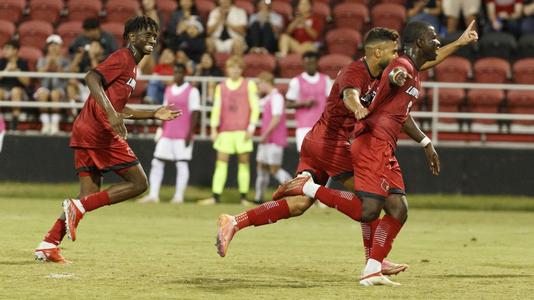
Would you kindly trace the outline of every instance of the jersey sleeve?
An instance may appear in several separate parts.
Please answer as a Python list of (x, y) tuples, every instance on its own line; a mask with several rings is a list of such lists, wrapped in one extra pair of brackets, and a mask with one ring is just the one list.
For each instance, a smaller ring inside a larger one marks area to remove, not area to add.
[(199, 111), (201, 107), (200, 104), (200, 94), (198, 89), (196, 88), (192, 88), (189, 95), (188, 104), (189, 111)]
[(359, 68), (357, 68), (350, 66), (336, 78), (339, 87), (339, 91), (342, 95), (344, 90), (352, 88), (358, 90), (360, 93), (364, 87), (363, 85), (367, 82), (364, 77), (366, 74), (362, 72), (367, 72), (367, 70), (362, 70)]
[(94, 70), (101, 75), (103, 82), (103, 86), (106, 87), (108, 86), (124, 72), (124, 68), (127, 64), (124, 58), (123, 51), (116, 51), (110, 55), (110, 56), (97, 66)]
[(284, 108), (284, 99), (281, 94), (277, 94), (273, 96), (271, 102), (271, 111), (273, 116), (278, 116), (282, 115)]
[(286, 99), (291, 101), (295, 101), (298, 100), (299, 90), (299, 82), (297, 78), (292, 78), (289, 83), (288, 89), (286, 93)]

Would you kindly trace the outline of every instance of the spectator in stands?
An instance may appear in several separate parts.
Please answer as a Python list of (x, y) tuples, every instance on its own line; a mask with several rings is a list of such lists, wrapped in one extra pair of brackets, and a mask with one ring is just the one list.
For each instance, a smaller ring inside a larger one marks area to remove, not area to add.
[(141, 3), (140, 9), (137, 14), (140, 15), (144, 15), (149, 17), (155, 21), (160, 27), (162, 27), (161, 23), (162, 19), (162, 13), (158, 11), (157, 6), (156, 0), (142, 0)]
[(521, 25), (521, 33), (522, 35), (529, 34), (533, 34), (534, 32), (534, 0), (525, 0), (523, 4), (523, 17), (524, 15)]
[[(144, 101), (150, 104), (162, 104), (165, 89), (169, 82), (165, 82), (160, 80), (150, 80), (147, 87), (146, 94)], [(158, 75), (172, 75), (175, 62), (175, 55), (171, 49), (167, 48), (162, 51), (158, 64), (154, 66), (153, 70), (153, 74)]]
[(408, 18), (409, 18), (408, 22), (418, 21), (422, 21), (426, 22), (430, 24), (435, 28), (436, 32), (440, 32), (441, 25), (440, 18), (442, 10), (442, 5), (441, 0), (411, 0), (406, 2), (406, 6)]
[(210, 120), (212, 145), (217, 152), (217, 159), (212, 182), (212, 197), (198, 201), (202, 205), (212, 205), (220, 202), (220, 196), (225, 186), (228, 168), (229, 155), (238, 155), (238, 187), (243, 205), (248, 203), (247, 198), (250, 182), (250, 171), (249, 158), (253, 148), (252, 136), (254, 135), (255, 127), (259, 117), (259, 104), (256, 84), (251, 80), (242, 77), (244, 63), (241, 57), (233, 56), (226, 61), (226, 71), (228, 78), (217, 86)]
[[(196, 64), (194, 76), (206, 76), (221, 77), (224, 75), (221, 69), (215, 64), (215, 60), (211, 54), (206, 52), (202, 56), (199, 64)], [(216, 82), (210, 80), (207, 87), (207, 98), (208, 102), (212, 102), (213, 99)], [(202, 86), (201, 84), (200, 87), (201, 93), (203, 93)]]
[[(10, 100), (14, 102), (26, 100), (28, 99), (27, 89), (30, 83), (30, 79), (26, 77), (0, 77), (0, 99), (5, 100)], [(28, 71), (28, 65), (26, 61), (18, 57), (18, 53), (20, 46), (17, 41), (11, 40), (6, 43), (3, 47), (3, 53), (4, 57), (0, 59), (0, 71)], [(10, 130), (16, 130), (21, 112), (21, 108), (12, 108), (12, 117), (10, 125)]]
[[(37, 72), (66, 72), (69, 66), (69, 61), (62, 55), (61, 51), (62, 39), (59, 35), (53, 34), (46, 39), (46, 53), (44, 57), (39, 58), (37, 65)], [(38, 102), (59, 102), (65, 99), (67, 80), (59, 78), (42, 78), (39, 87), (35, 92), (34, 97)], [(56, 135), (59, 131), (59, 124), (61, 117), (59, 108), (40, 108), (40, 120), (42, 124), (41, 133), (47, 135)]]
[(207, 25), (207, 32), (208, 38), (207, 43), (209, 52), (218, 52), (231, 53), (237, 55), (244, 53), (246, 28), (247, 22), (247, 15), (245, 10), (234, 6), (232, 0), (219, 0), (219, 6), (209, 13)]
[(189, 18), (189, 19), (181, 23), (185, 24), (185, 30), (178, 35), (169, 45), (174, 51), (181, 50), (185, 52), (195, 63), (198, 63), (202, 54), (206, 51), (206, 41), (203, 35), (203, 31), (204, 29), (201, 22), (195, 18)]
[(200, 18), (194, 2), (193, 0), (180, 0), (178, 5), (177, 10), (172, 13), (169, 21), (166, 28), (166, 44), (168, 47), (172, 47), (173, 42), (176, 37), (186, 30), (186, 26), (188, 19), (195, 18), (200, 21)]
[(486, 32), (495, 31), (505, 31), (511, 33), (516, 36), (520, 36), (520, 25), (523, 9), (523, 0), (486, 0), (486, 9), (488, 17), (488, 24), (485, 29)]
[(453, 33), (458, 31), (458, 24), (461, 13), (464, 19), (465, 24), (470, 24), (476, 17), (480, 10), (481, 0), (442, 0), (442, 6), (444, 15), (447, 17), (447, 33)]
[(247, 42), (251, 52), (264, 53), (276, 53), (279, 35), (283, 27), (284, 23), (283, 17), (279, 14), (271, 10), (271, 1), (259, 0), (257, 3), (257, 13), (250, 16), (247, 33)]
[(91, 41), (98, 40), (103, 47), (104, 51), (104, 55), (107, 56), (118, 48), (117, 43), (115, 37), (111, 33), (101, 30), (99, 20), (95, 18), (91, 18), (84, 20), (83, 25), (84, 34), (75, 39), (71, 46), (69, 48), (69, 53), (74, 54), (82, 48), (91, 43)]
[(304, 137), (320, 117), (325, 107), (327, 98), (330, 92), (332, 82), (328, 75), (324, 74), (318, 72), (318, 66), (319, 54), (316, 52), (304, 52), (303, 57), (304, 67), (305, 71), (296, 77), (291, 79), (289, 85), (286, 95), (287, 103), (287, 108), (296, 108), (295, 116), (296, 122), (296, 142), (297, 150), (300, 152), (301, 147)]
[(194, 72), (195, 65), (193, 60), (191, 60), (187, 54), (182, 50), (178, 50), (177, 52), (176, 50), (175, 57), (176, 63), (185, 65), (186, 67), (186, 74), (189, 75), (193, 74)]
[[(95, 68), (99, 63), (103, 61), (105, 57), (104, 52), (104, 48), (99, 40), (94, 40), (89, 44), (82, 48), (78, 48), (74, 56), (68, 69), (69, 72), (78, 73), (86, 73), (90, 70)], [(67, 92), (67, 96), (70, 102), (84, 102), (89, 95), (89, 90), (84, 80), (82, 79), (71, 79), (68, 81)]]
[(289, 53), (296, 53), (301, 54), (307, 51), (314, 51), (318, 48), (317, 44), (319, 40), (323, 30), (324, 23), (322, 18), (312, 14), (312, 8), (309, 0), (299, 0), (296, 12), (294, 18), (287, 27), (285, 33), (280, 36), (279, 45), (280, 56), (285, 56)]

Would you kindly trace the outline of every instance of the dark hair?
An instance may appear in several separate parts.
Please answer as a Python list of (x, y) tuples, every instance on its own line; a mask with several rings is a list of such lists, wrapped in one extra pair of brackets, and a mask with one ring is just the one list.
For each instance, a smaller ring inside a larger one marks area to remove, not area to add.
[(427, 31), (430, 25), (428, 23), (420, 21), (415, 21), (407, 24), (402, 34), (402, 42), (403, 46), (415, 43), (419, 37), (420, 38)]
[(305, 51), (307, 52), (303, 53), (302, 57), (303, 59), (308, 58), (315, 58), (317, 61), (320, 57), (320, 56), (318, 52), (314, 51)]
[(83, 25), (82, 26), (84, 30), (88, 30), (101, 28), (100, 27), (100, 23), (98, 19), (96, 18), (88, 18), (83, 21)]
[(142, 15), (143, 16), (138, 16), (130, 18), (126, 23), (124, 29), (123, 38), (126, 42), (128, 39), (128, 34), (134, 32), (138, 32), (144, 29), (149, 29), (149, 28), (153, 29), (156, 31), (160, 30), (158, 25), (154, 20), (149, 17)]
[(8, 46), (8, 45), (16, 49), (20, 49), (20, 45), (18, 41), (16, 40), (10, 40), (4, 44), (4, 46)]
[(186, 66), (184, 64), (180, 63), (176, 63), (174, 66), (175, 69), (181, 69), (185, 71), (187, 70)]
[(398, 32), (392, 29), (385, 28), (381, 27), (376, 27), (374, 28), (373, 28), (367, 32), (364, 38), (364, 47), (368, 45), (376, 42), (391, 41), (396, 41), (400, 38)]

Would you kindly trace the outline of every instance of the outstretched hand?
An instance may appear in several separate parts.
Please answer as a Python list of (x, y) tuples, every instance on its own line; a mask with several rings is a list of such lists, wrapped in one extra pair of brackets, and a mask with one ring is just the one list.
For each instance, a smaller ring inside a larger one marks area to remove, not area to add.
[(429, 143), (424, 149), (428, 164), (429, 164), (430, 171), (431, 171), (433, 175), (437, 176), (440, 172), (440, 162), (439, 157), (432, 143)]
[(459, 38), (458, 40), (461, 45), (464, 46), (474, 42), (478, 41), (478, 34), (474, 28), (476, 24), (476, 20), (473, 20), (469, 25), (467, 28)]
[(155, 118), (163, 121), (167, 121), (172, 120), (176, 118), (181, 115), (182, 115), (182, 111), (180, 110), (172, 110), (172, 105), (166, 105), (168, 106), (163, 106), (158, 108), (154, 113)]

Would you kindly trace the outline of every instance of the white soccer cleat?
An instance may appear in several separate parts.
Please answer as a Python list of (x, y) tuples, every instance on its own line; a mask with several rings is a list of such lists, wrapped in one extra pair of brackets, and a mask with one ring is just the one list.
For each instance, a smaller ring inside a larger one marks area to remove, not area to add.
[(180, 198), (174, 197), (176, 198), (173, 198), (170, 202), (170, 204), (179, 205), (179, 204), (183, 204), (184, 202), (184, 200)]
[(137, 203), (145, 204), (148, 203), (159, 203), (159, 198), (155, 198), (148, 195), (147, 195), (137, 200)]
[(362, 276), (359, 281), (360, 285), (365, 286), (374, 286), (378, 285), (391, 286), (399, 286), (402, 284), (393, 281), (386, 277), (380, 272), (376, 272), (365, 276)]

